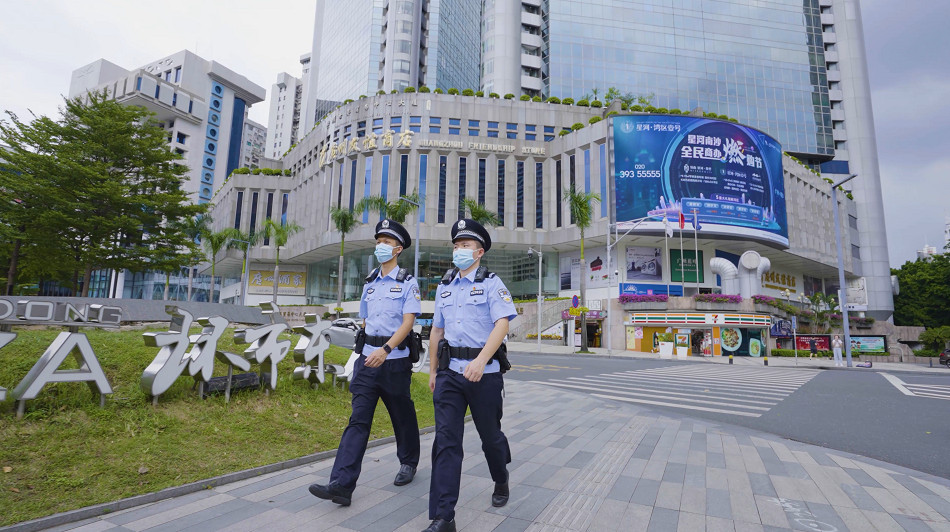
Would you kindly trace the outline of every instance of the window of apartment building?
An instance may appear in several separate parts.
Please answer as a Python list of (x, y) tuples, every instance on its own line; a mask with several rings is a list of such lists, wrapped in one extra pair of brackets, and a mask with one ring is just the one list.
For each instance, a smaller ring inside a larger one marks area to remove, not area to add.
[(438, 204), (438, 212), (437, 223), (445, 223), (445, 213), (447, 168), (447, 156), (439, 156), (439, 181)]
[(170, 82), (172, 78), (172, 70), (169, 70), (164, 73), (164, 80)]
[(405, 154), (400, 156), (400, 180), (399, 191), (400, 197), (407, 195), (408, 177), (408, 156), (409, 155)]
[[(364, 199), (369, 197), (371, 195), (372, 183), (373, 157), (365, 157), (364, 186)], [(369, 220), (369, 209), (367, 208), (363, 211), (362, 223), (366, 224)]]
[(497, 162), (497, 203), (498, 217), (500, 222), (500, 226), (504, 227), (505, 201), (505, 171), (506, 161), (500, 158)]
[(853, 244), (851, 245), (852, 257), (857, 259), (861, 259), (860, 248), (858, 245)]
[(469, 136), (478, 136), (479, 134), (479, 130), (477, 129), (469, 129), (468, 132)]
[(487, 124), (488, 129), (498, 129), (499, 127), (499, 122), (495, 121), (488, 121)]
[(411, 0), (401, 0), (396, 3), (396, 14), (412, 14), (414, 10), (414, 2)]
[(174, 69), (174, 82), (178, 84), (181, 80), (181, 73), (182, 67), (179, 66)]
[[(273, 198), (274, 194), (270, 191), (267, 195), (267, 198), (265, 208), (265, 220), (270, 220), (272, 217), (273, 202)], [(265, 236), (263, 243), (264, 247), (269, 245), (269, 238)]]
[(249, 233), (253, 234), (256, 230), (257, 217), (257, 213), (259, 194), (258, 192), (253, 192), (252, 195), (250, 210), (250, 220)]
[(354, 159), (351, 163), (350, 187), (349, 202), (349, 209), (352, 211), (355, 205), (355, 187), (356, 181), (357, 161)]
[(535, 173), (536, 215), (536, 228), (539, 229), (543, 228), (543, 162), (535, 162)]
[(458, 206), (458, 219), (464, 218), (465, 209), (464, 204), (464, 200), (466, 196), (467, 166), (467, 158), (460, 155), (459, 159), (458, 182), (458, 191), (459, 195)]
[(283, 193), (282, 195), (281, 212), (281, 216), (280, 221), (281, 225), (287, 225), (287, 218), (289, 202), (289, 193)]
[(498, 138), (500, 132), (496, 131), (489, 130), (488, 132), (487, 130), (487, 137), (492, 138)]
[[(389, 171), (390, 161), (390, 155), (383, 155), (381, 158), (381, 179), (380, 196), (383, 198), (388, 198)], [(382, 219), (384, 213), (380, 212), (380, 219)]]
[(517, 161), (516, 166), (516, 227), (520, 228), (524, 227), (524, 161)]
[(176, 135), (176, 139), (177, 143), (181, 144), (185, 144), (187, 140), (188, 136), (182, 132), (178, 132)]
[(410, 71), (410, 62), (407, 60), (393, 60), (393, 72), (399, 74), (408, 74)]
[(485, 200), (486, 180), (486, 172), (487, 162), (485, 158), (480, 158), (478, 161), (478, 195), (477, 200), (480, 205), (484, 205)]
[(449, 121), (449, 125), (452, 126), (460, 126), (461, 120), (462, 119), (456, 118), (450, 118)]
[(525, 133), (525, 140), (534, 141), (536, 140), (536, 134)]
[(857, 220), (858, 219), (854, 216), (849, 214), (848, 217), (848, 222), (850, 227), (854, 229), (858, 229)]
[(555, 161), (555, 172), (556, 194), (555, 198), (556, 210), (556, 227), (562, 227), (562, 188), (561, 173), (562, 167), (560, 158)]
[(507, 130), (515, 130), (515, 132), (518, 128), (518, 124), (516, 123), (507, 123), (507, 127), (506, 125)]
[[(575, 155), (573, 154), (569, 156), (569, 178), (570, 190), (576, 190), (576, 174)], [(574, 224), (575, 220), (572, 212), (571, 214), (570, 219), (570, 224)]]
[(439, 134), (441, 131), (441, 127), (439, 126), (430, 126), (429, 128), (429, 132), (432, 133)]
[(460, 128), (456, 127), (454, 128), (450, 127), (449, 130), (449, 134), (452, 135), (460, 135)]
[(243, 206), (244, 192), (242, 191), (237, 191), (236, 202), (236, 207), (233, 228), (240, 230), (241, 218)]
[(407, 54), (411, 53), (411, 41), (403, 39), (397, 39), (395, 44), (396, 46), (395, 50), (399, 53), (403, 53)]
[(584, 162), (585, 192), (591, 192), (591, 157), (590, 150), (584, 150)]
[(426, 196), (427, 174), (427, 162), (428, 154), (420, 154), (419, 159), (419, 195), (420, 199), (419, 216), (420, 223), (425, 223), (425, 210)]

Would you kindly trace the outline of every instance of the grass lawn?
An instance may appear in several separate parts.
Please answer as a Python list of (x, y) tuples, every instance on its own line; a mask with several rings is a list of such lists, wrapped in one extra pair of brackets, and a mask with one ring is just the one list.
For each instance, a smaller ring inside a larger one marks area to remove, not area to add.
[[(199, 400), (192, 390), (192, 377), (180, 377), (153, 408), (149, 397), (138, 387), (141, 374), (159, 351), (145, 346), (141, 331), (87, 330), (86, 334), (115, 392), (101, 409), (85, 383), (61, 383), (46, 386), (35, 401), (28, 402), (24, 419), (15, 419), (15, 402), (10, 398), (0, 405), (0, 526), (157, 490), (223, 474), (336, 448), (350, 414), (350, 392), (326, 382), (315, 390), (303, 381), (292, 382), (293, 350), (278, 366), (279, 384), (268, 397), (260, 389), (235, 392), (227, 405), (222, 394)], [(12, 391), (62, 329), (14, 330), (19, 336), (0, 351), (0, 385)], [(427, 374), (414, 374), (412, 387), (420, 428), (435, 424)], [(371, 440), (392, 435), (391, 420), (381, 402), (375, 417)], [(349, 351), (333, 346), (326, 352), (326, 362), (344, 363)], [(245, 348), (233, 345), (231, 330), (223, 336), (218, 348), (239, 353)], [(215, 375), (226, 375), (226, 367), (218, 362)], [(62, 368), (77, 367), (71, 357)]]

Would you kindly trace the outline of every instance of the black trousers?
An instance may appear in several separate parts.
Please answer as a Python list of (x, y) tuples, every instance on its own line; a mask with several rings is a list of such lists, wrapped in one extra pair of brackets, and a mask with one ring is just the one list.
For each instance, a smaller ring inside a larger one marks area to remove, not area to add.
[(377, 403), (381, 398), (392, 420), (397, 446), (397, 456), (401, 464), (417, 467), (420, 454), (419, 431), (415, 408), (410, 393), (412, 365), (408, 358), (385, 361), (379, 368), (365, 367), (366, 356), (360, 356), (355, 362), (353, 379), (350, 385), (352, 396), (352, 413), (348, 425), (343, 433), (329, 481), (348, 490), (354, 488), (361, 472), (361, 464), (367, 445)]
[(504, 482), (508, 480), (507, 464), (511, 462), (511, 454), (507, 438), (501, 430), (503, 407), (502, 392), (504, 384), (502, 373), (485, 373), (479, 382), (470, 382), (462, 375), (448, 369), (438, 370), (433, 399), (436, 425), (436, 434), (432, 451), (432, 471), (429, 500), (429, 518), (451, 520), (455, 518), (455, 507), (459, 497), (463, 451), (464, 419), (467, 407), (471, 409), (472, 418), (479, 434), (492, 479), (496, 482)]

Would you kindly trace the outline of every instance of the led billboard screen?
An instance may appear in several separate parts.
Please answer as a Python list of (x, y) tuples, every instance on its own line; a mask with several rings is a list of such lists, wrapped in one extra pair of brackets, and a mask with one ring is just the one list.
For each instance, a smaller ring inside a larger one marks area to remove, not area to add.
[(775, 139), (754, 129), (719, 120), (685, 116), (651, 115), (613, 116), (613, 137), (616, 221), (622, 226), (626, 222), (647, 218), (637, 229), (664, 231), (664, 216), (677, 227), (682, 213), (691, 231), (694, 214), (698, 217), (700, 233), (757, 239), (788, 247), (787, 220), (781, 146)]

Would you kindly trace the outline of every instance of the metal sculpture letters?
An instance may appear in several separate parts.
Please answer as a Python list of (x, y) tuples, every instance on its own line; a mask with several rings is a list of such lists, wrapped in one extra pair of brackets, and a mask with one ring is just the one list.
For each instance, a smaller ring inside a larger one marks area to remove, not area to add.
[(279, 314), (278, 305), (268, 302), (261, 303), (263, 315), (271, 317), (272, 324), (248, 329), (240, 329), (235, 331), (234, 336), (235, 343), (242, 344), (251, 344), (244, 352), (245, 359), (252, 360), (261, 366), (260, 375), (263, 383), (264, 374), (263, 369), (264, 363), (270, 360), (271, 364), (268, 386), (268, 391), (276, 388), (277, 380), (277, 365), (289, 352), (291, 342), (288, 340), (278, 341), (279, 334), (288, 328), (285, 323), (274, 323), (275, 319)]
[[(329, 345), (322, 332), (331, 326), (331, 322), (324, 322), (315, 314), (305, 314), (305, 325), (294, 327), (294, 332), (302, 335), (294, 349), (294, 361), (302, 365), (294, 369), (293, 380), (306, 380), (315, 386), (325, 381), (324, 354)], [(309, 364), (314, 358), (318, 358), (315, 366)]]

